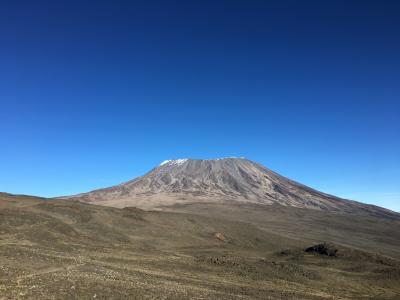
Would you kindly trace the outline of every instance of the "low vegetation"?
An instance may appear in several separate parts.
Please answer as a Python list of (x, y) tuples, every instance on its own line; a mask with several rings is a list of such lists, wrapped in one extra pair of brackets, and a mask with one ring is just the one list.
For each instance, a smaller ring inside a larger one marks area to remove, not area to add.
[[(265, 223), (254, 223), (244, 220), (239, 221), (220, 217), (173, 212), (149, 212), (134, 208), (119, 209), (59, 200), (55, 201), (5, 195), (0, 195), (0, 299), (118, 299), (122, 298), (133, 299), (400, 299), (400, 265), (395, 254), (396, 244), (389, 246), (387, 240), (379, 241), (381, 237), (374, 232), (375, 239), (369, 249), (389, 247), (390, 251), (366, 251), (360, 242), (359, 248), (330, 241), (324, 244), (316, 239), (302, 236), (296, 238), (284, 230), (265, 230)], [(399, 225), (394, 222), (392, 228)]]

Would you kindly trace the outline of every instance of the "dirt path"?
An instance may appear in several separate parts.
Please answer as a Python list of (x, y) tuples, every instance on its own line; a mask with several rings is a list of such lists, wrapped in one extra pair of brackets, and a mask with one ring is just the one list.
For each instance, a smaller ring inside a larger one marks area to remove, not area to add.
[(75, 265), (71, 265), (60, 267), (53, 267), (39, 270), (33, 273), (19, 276), (15, 279), (17, 279), (17, 284), (19, 284), (21, 280), (34, 277), (40, 275), (63, 271), (68, 271), (76, 268), (85, 264), (73, 264)]

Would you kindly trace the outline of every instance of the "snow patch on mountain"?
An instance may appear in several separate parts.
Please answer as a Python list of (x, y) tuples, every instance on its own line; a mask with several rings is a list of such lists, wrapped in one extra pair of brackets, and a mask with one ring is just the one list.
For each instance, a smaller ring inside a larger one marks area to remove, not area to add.
[(170, 165), (180, 165), (186, 162), (189, 159), (178, 159), (174, 160), (166, 160), (161, 163), (160, 166), (167, 165), (167, 164)]
[[(168, 165), (180, 165), (184, 163), (190, 159), (184, 158), (186, 159), (184, 159), (166, 160), (162, 162), (159, 166)], [(245, 157), (235, 157), (231, 156), (233, 157), (225, 157), (214, 159), (204, 159), (204, 161), (216, 161), (228, 159), (245, 159)]]

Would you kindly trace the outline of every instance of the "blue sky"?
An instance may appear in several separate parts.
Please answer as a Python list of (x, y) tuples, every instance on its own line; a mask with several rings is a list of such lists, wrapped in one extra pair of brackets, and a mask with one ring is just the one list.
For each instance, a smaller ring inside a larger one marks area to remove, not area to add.
[(0, 9), (0, 191), (48, 196), (71, 194), (113, 185), (145, 173), (163, 160), (183, 157), (198, 158), (212, 158), (228, 156), (243, 156), (259, 162), (283, 175), (325, 192), (386, 207), (400, 212), (400, 2), (394, 1), (149, 1), (1, 1)]

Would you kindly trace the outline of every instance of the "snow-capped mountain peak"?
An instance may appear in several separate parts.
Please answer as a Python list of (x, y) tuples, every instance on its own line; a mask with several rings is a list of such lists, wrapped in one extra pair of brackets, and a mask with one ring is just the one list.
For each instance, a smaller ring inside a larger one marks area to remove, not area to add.
[(134, 206), (146, 209), (154, 209), (171, 205), (197, 202), (224, 203), (251, 203), (259, 205), (279, 204), (285, 206), (291, 206), (303, 208), (370, 215), (384, 215), (389, 214), (386, 210), (357, 202), (338, 198), (318, 191), (284, 177), (251, 160), (241, 158), (227, 157), (216, 159), (191, 159), (185, 158), (163, 161), (160, 165), (144, 175), (119, 185), (86, 193), (63, 198), (75, 199), (96, 204), (113, 206), (117, 207)]

